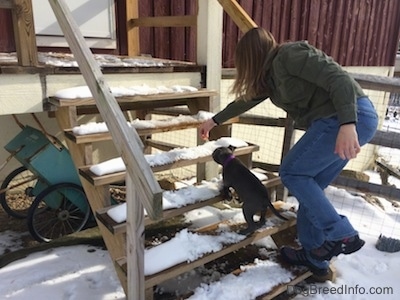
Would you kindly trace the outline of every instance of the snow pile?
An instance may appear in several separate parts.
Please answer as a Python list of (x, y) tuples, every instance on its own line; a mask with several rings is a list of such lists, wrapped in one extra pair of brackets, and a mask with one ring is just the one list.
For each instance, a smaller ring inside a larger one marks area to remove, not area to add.
[[(195, 87), (189, 86), (176, 85), (169, 87), (163, 86), (155, 87), (151, 87), (145, 84), (143, 85), (127, 87), (110, 87), (111, 92), (115, 97), (128, 96), (134, 96), (141, 95), (141, 96), (162, 94), (169, 93), (195, 92), (199, 90)], [(88, 86), (79, 86), (77, 87), (73, 87), (60, 90), (57, 91), (54, 96), (57, 98), (64, 99), (90, 98), (92, 98), (92, 94)]]
[[(166, 152), (145, 155), (145, 158), (151, 167), (166, 165), (181, 160), (190, 160), (211, 155), (214, 150), (219, 147), (224, 147), (233, 146), (237, 148), (248, 146), (248, 144), (242, 140), (229, 137), (223, 137), (215, 141), (209, 141), (202, 145), (190, 148), (176, 148)], [(90, 167), (90, 171), (96, 175), (100, 176), (111, 173), (125, 171), (126, 169), (125, 164), (122, 159), (119, 157), (96, 164)]]
[(208, 284), (210, 285), (203, 284), (199, 287), (195, 289), (194, 294), (187, 299), (194, 300), (210, 299), (229, 300), (234, 299), (249, 300), (256, 299), (257, 297), (270, 291), (276, 286), (282, 283), (290, 282), (295, 276), (289, 271), (283, 268), (277, 263), (273, 261), (256, 259), (254, 265), (243, 267), (241, 273), (237, 276), (230, 274), (223, 277), (218, 281)]
[[(101, 54), (94, 54), (94, 57), (100, 67), (163, 67), (169, 65), (167, 60), (153, 59), (142, 57), (122, 57), (113, 55)], [(78, 64), (74, 58), (73, 54), (66, 53), (44, 52), (38, 52), (38, 61), (47, 65), (63, 67), (78, 67)]]
[[(246, 238), (246, 236), (227, 231), (222, 232), (218, 235), (208, 235), (192, 233), (185, 229), (176, 234), (175, 237), (168, 241), (149, 249), (145, 249), (145, 275), (151, 275), (162, 271), (183, 262), (192, 262), (208, 253), (214, 253), (220, 251), (224, 245), (236, 243)], [(170, 253), (167, 260), (166, 258), (165, 253)]]
[[(143, 129), (162, 128), (171, 126), (175, 125), (184, 124), (199, 123), (211, 118), (215, 114), (205, 111), (200, 111), (195, 115), (188, 116), (186, 115), (178, 115), (180, 116), (159, 120), (144, 120), (136, 119), (131, 122), (127, 122), (129, 127), (133, 127), (136, 129)], [(108, 128), (106, 122), (90, 122), (72, 128), (73, 133), (77, 135), (85, 135), (97, 133), (101, 133), (108, 132)]]
[[(220, 191), (221, 180), (215, 179), (208, 181), (204, 181), (198, 185), (192, 185), (185, 187), (179, 189), (174, 191), (164, 191), (163, 193), (162, 204), (163, 210), (177, 208), (205, 200), (215, 197), (219, 195)], [(126, 221), (126, 202), (115, 206), (107, 211), (107, 213), (115, 222), (120, 223)]]
[[(162, 205), (163, 210), (178, 208), (199, 202), (210, 199), (219, 195), (222, 188), (222, 180), (219, 178), (214, 178), (209, 181), (204, 180), (199, 185), (188, 185), (175, 190), (168, 190), (163, 192)], [(123, 204), (116, 205), (107, 211), (107, 215), (112, 218), (116, 223), (126, 222), (126, 212), (127, 210), (126, 203), (121, 203)], [(266, 175), (252, 170), (252, 173), (261, 181), (269, 179)], [(144, 210), (145, 216), (148, 213)]]

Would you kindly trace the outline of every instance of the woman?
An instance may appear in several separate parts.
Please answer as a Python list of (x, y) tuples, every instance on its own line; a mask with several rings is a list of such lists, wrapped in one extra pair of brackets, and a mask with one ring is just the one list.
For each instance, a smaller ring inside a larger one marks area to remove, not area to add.
[(255, 28), (248, 31), (238, 43), (235, 54), (235, 62), (237, 73), (232, 89), (237, 98), (224, 109), (213, 117), (200, 125), (200, 134), (203, 139), (208, 139), (209, 131), (215, 126), (250, 109), (268, 98), (277, 106), (285, 110), (294, 120), (297, 126), (305, 129), (305, 133), (284, 158), (279, 171), (282, 182), (299, 202), (297, 221), (298, 237), (302, 247), (298, 249), (283, 246), (280, 251), (283, 259), (292, 264), (306, 266), (317, 275), (325, 275), (328, 271), (329, 259), (342, 253), (349, 254), (358, 250), (365, 244), (346, 217), (338, 214), (325, 195), (324, 190), (342, 170), (350, 159), (355, 158), (360, 151), (360, 147), (370, 141), (377, 128), (378, 118), (374, 107), (357, 82), (352, 78), (330, 57), (305, 42), (293, 42), (277, 44), (271, 33), (261, 28)]

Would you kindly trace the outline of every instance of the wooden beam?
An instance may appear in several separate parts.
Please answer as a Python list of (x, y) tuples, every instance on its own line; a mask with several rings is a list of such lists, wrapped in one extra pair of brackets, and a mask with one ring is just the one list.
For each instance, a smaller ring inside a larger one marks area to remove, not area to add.
[(117, 149), (125, 163), (130, 176), (135, 182), (136, 188), (140, 190), (141, 200), (150, 218), (157, 219), (162, 216), (162, 191), (142, 152), (142, 147), (140, 138), (134, 129), (128, 127), (126, 120), (120, 108), (104, 78), (99, 67), (85, 41), (69, 9), (63, 0), (49, 0), (59, 24), (79, 66), (82, 74), (91, 92), (94, 97), (98, 108), (102, 117), (107, 123)]
[(244, 33), (253, 28), (258, 27), (258, 26), (245, 11), (236, 0), (219, 0), (218, 1), (226, 12), (232, 19), (242, 32)]
[(374, 136), (370, 142), (368, 143), (371, 144), (387, 147), (390, 148), (400, 149), (400, 133), (385, 131), (377, 130)]
[(136, 56), (140, 55), (139, 27), (133, 27), (130, 20), (135, 19), (139, 17), (139, 15), (138, 0), (125, 0), (126, 4), (127, 36), (127, 40), (128, 56)]
[[(364, 74), (354, 73), (349, 72), (349, 75), (355, 79), (362, 87), (362, 88), (366, 89), (396, 93), (400, 93), (400, 78), (396, 77), (383, 76), (377, 75)], [(222, 79), (234, 79), (236, 74), (236, 68), (228, 68), (227, 69), (223, 69), (222, 74)]]
[(400, 179), (400, 170), (396, 168), (395, 167), (390, 165), (383, 159), (378, 159), (374, 161), (376, 164), (390, 175), (395, 177), (398, 179)]
[(127, 195), (132, 195), (134, 201), (127, 202), (127, 223), (126, 221), (127, 231), (126, 237), (127, 255), (128, 259), (127, 264), (127, 268), (128, 288), (126, 292), (127, 299), (146, 299), (145, 294), (144, 258), (144, 232), (145, 228), (144, 221), (144, 209), (140, 199), (142, 197), (134, 185), (132, 180), (127, 172), (126, 181)]
[(332, 185), (342, 187), (348, 190), (353, 189), (366, 193), (372, 194), (383, 197), (387, 197), (390, 199), (396, 200), (400, 199), (400, 190), (394, 186), (386, 186), (378, 184), (367, 182), (341, 175), (339, 175), (332, 183)]
[(368, 89), (382, 91), (397, 93), (400, 93), (400, 78), (394, 77), (382, 76), (365, 74), (351, 73), (350, 74), (363, 88)]
[(264, 126), (281, 127), (285, 127), (286, 122), (286, 118), (275, 118), (264, 116), (255, 115), (247, 113), (246, 113), (239, 116), (239, 121), (237, 121), (241, 124), (254, 125)]
[(197, 25), (197, 16), (188, 15), (186, 16), (168, 16), (148, 17), (144, 17), (133, 19), (129, 21), (131, 27), (191, 27)]
[(32, 4), (31, 0), (12, 0), (13, 5), (11, 11), (12, 9), (12, 16), (15, 40), (16, 49), (19, 65), (24, 66), (38, 66), (38, 60), (36, 40), (34, 25), (33, 13)]

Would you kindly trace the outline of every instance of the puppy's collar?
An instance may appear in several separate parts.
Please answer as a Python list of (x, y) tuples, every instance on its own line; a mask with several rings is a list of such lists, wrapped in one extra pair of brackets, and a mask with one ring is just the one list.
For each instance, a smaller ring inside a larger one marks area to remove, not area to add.
[(229, 163), (229, 162), (235, 158), (235, 157), (232, 153), (223, 163), (223, 167), (226, 167)]

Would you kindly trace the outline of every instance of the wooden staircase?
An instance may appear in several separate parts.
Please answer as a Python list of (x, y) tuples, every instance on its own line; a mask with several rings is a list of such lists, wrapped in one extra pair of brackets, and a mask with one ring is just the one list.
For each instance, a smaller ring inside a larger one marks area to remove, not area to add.
[[(279, 221), (274, 226), (260, 230), (240, 242), (226, 245), (219, 251), (208, 254), (190, 263), (183, 263), (149, 276), (144, 276), (143, 264), (144, 260), (144, 242), (143, 235), (146, 222), (144, 217), (143, 208), (145, 208), (151, 219), (148, 223), (178, 215), (186, 211), (221, 200), (220, 196), (172, 211), (161, 211), (162, 193), (158, 184), (154, 184), (154, 172), (196, 164), (198, 180), (206, 178), (206, 163), (211, 160), (211, 156), (194, 160), (184, 160), (158, 168), (151, 168), (143, 163), (143, 152), (146, 146), (169, 150), (176, 146), (146, 138), (156, 132), (162, 132), (163, 128), (141, 134), (128, 128), (121, 110), (132, 110), (136, 112), (136, 116), (143, 119), (148, 113), (158, 109), (185, 106), (191, 114), (195, 114), (200, 110), (211, 111), (211, 100), (215, 93), (207, 90), (180, 94), (161, 94), (153, 96), (134, 96), (114, 98), (90, 52), (85, 46), (83, 38), (79, 33), (78, 26), (72, 22), (70, 14), (61, 0), (50, 0), (53, 9), (93, 97), (89, 99), (63, 99), (53, 98), (51, 102), (56, 108), (55, 114), (59, 125), (66, 133), (68, 147), (75, 164), (79, 171), (81, 182), (112, 260), (114, 261), (115, 269), (128, 299), (153, 299), (153, 289), (157, 284), (242, 248), (266, 236), (271, 236), (278, 247), (293, 242), (296, 220), (292, 219), (285, 222)], [(77, 125), (78, 113), (86, 111), (94, 112), (94, 103), (108, 125), (114, 143), (124, 162), (127, 166), (127, 171), (105, 176), (95, 176), (89, 172), (92, 161), (92, 143), (111, 138), (107, 134), (95, 135), (81, 139), (71, 134), (71, 128)], [(127, 209), (127, 224), (113, 224), (103, 216), (111, 206), (110, 184), (125, 181), (127, 186)], [(230, 136), (230, 123), (219, 126), (212, 131), (211, 140), (222, 136)], [(264, 295), (260, 295), (259, 299), (270, 299), (286, 290), (286, 286), (292, 283), (285, 283)], [(250, 166), (252, 152), (259, 149), (255, 144), (242, 150), (242, 160)], [(238, 8), (235, 1), (219, 1), (228, 14), (236, 15)], [(241, 31), (245, 31), (256, 25), (247, 19), (237, 18)], [(310, 276), (311, 272), (305, 271), (295, 275), (293, 284)], [(272, 189), (281, 184), (279, 179), (274, 179), (264, 183)], [(200, 231), (213, 233), (219, 224), (211, 224)], [(198, 145), (203, 142), (198, 137)], [(171, 130), (180, 130), (181, 128), (171, 128)]]
[[(56, 108), (55, 113), (59, 126), (64, 130), (68, 147), (72, 157), (79, 171), (81, 181), (105, 243), (112, 259), (115, 263), (116, 271), (123, 287), (127, 291), (127, 279), (126, 232), (127, 228), (125, 223), (117, 223), (107, 215), (107, 211), (114, 207), (111, 201), (110, 186), (116, 183), (125, 182), (125, 171), (99, 176), (89, 170), (93, 160), (92, 155), (93, 143), (111, 139), (108, 133), (81, 135), (75, 135), (71, 129), (78, 124), (78, 113), (80, 109), (95, 104), (91, 99), (61, 99), (53, 97), (49, 100)], [(279, 222), (274, 226), (257, 232), (238, 243), (227, 245), (220, 251), (206, 255), (201, 258), (189, 263), (182, 263), (161, 272), (145, 277), (146, 299), (151, 299), (153, 295), (153, 288), (162, 282), (166, 280), (205, 264), (253, 243), (258, 240), (267, 236), (272, 236), (277, 245), (281, 245), (289, 240), (293, 241), (293, 228), (296, 223), (295, 218), (285, 222)], [(206, 90), (201, 90), (197, 92), (168, 94), (160, 94), (156, 96), (135, 96), (116, 98), (121, 107), (136, 111), (139, 115), (144, 116), (158, 109), (168, 108), (170, 116), (174, 107), (184, 105), (191, 114), (195, 115), (200, 110), (208, 111), (215, 92)], [(146, 216), (145, 225), (147, 226), (156, 222), (181, 215), (194, 209), (213, 204), (223, 200), (220, 194), (209, 199), (179, 208), (163, 211), (161, 220), (154, 220)], [(212, 160), (211, 156), (179, 161), (161, 166), (152, 167), (153, 173), (196, 164), (198, 181), (205, 178), (205, 163)], [(152, 134), (174, 130), (198, 127), (198, 124), (192, 123), (184, 125), (175, 125), (170, 128), (157, 128), (138, 130), (144, 144), (150, 139), (152, 148), (158, 144), (150, 138)], [(251, 154), (260, 148), (256, 145), (249, 146), (236, 149), (236, 156), (240, 157), (245, 163), (251, 163)], [(263, 182), (271, 191), (281, 184), (280, 178), (273, 178)], [(212, 133), (212, 137), (216, 139), (223, 133), (228, 132), (230, 123), (221, 126), (219, 130)], [(268, 295), (264, 295), (262, 299), (268, 299), (273, 296), (286, 290), (282, 287), (277, 287)], [(201, 232), (213, 232), (218, 224), (212, 224), (197, 231)], [(301, 279), (311, 276), (311, 272), (300, 272), (292, 283)], [(199, 144), (204, 142), (198, 140)]]

